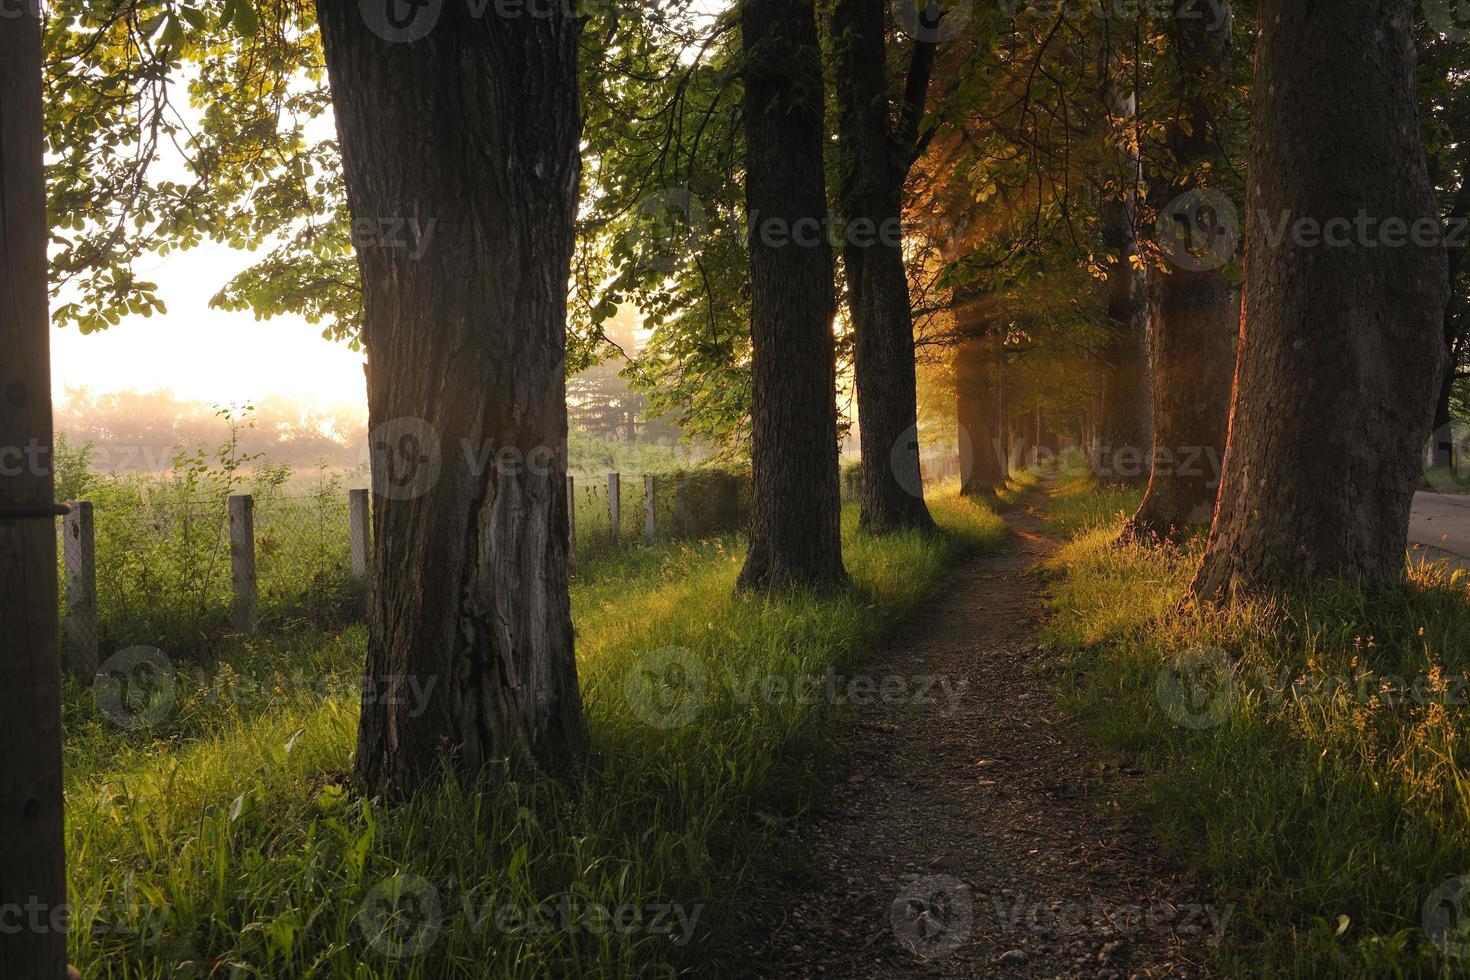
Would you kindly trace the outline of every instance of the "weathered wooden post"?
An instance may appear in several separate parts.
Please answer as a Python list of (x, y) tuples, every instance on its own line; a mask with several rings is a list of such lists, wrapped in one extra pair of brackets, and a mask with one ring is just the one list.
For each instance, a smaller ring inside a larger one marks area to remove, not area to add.
[(244, 634), (257, 633), (259, 623), (258, 594), (253, 525), (253, 495), (230, 495), (228, 499), (233, 596), (233, 625), (236, 632)]
[(69, 671), (89, 687), (98, 670), (98, 634), (96, 588), (96, 565), (93, 503), (87, 501), (68, 503), (68, 511), (63, 520), (63, 545), (67, 610), (65, 626), (65, 663)]
[(620, 474), (616, 472), (609, 472), (607, 478), (608, 500), (611, 536), (615, 542), (619, 537), (620, 527)]
[(644, 475), (644, 505), (645, 521), (644, 536), (647, 543), (652, 544), (656, 537), (655, 477), (651, 475)]
[(352, 579), (354, 586), (361, 593), (364, 614), (370, 602), (371, 558), (371, 514), (370, 491), (366, 489), (351, 489), (348, 494)]
[(565, 481), (568, 534), (568, 558), (569, 560), (575, 555), (576, 503), (574, 477), (568, 474)]
[(687, 475), (681, 470), (676, 477), (674, 512), (674, 533), (679, 536), (688, 536), (689, 530), (687, 488)]

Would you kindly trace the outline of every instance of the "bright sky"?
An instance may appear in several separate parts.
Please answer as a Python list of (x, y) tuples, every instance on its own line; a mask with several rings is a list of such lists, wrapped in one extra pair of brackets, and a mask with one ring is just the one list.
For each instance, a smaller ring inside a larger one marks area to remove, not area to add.
[(172, 390), (178, 398), (214, 403), (248, 402), (273, 394), (288, 395), (323, 407), (360, 404), (366, 412), (362, 356), (341, 343), (322, 339), (320, 329), (293, 315), (257, 322), (249, 312), (233, 313), (209, 309), (209, 298), (236, 273), (251, 264), (258, 255), (207, 243), (188, 251), (148, 259), (136, 267), (141, 277), (157, 282), (169, 313), (148, 318), (131, 315), (106, 331), (83, 336), (73, 327), (52, 330), (53, 389), (61, 402), (68, 387), (86, 387), (95, 392)]

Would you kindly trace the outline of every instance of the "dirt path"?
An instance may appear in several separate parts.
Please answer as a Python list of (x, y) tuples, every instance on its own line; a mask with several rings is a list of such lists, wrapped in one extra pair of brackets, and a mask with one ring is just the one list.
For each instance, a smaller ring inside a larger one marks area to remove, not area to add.
[(1045, 657), (1036, 635), (1044, 582), (1033, 570), (1056, 547), (1037, 515), (1018, 509), (1009, 515), (1012, 545), (962, 567), (948, 590), (928, 603), (888, 649), (875, 653), (864, 669), (875, 679), (901, 677), (911, 697), (854, 708), (844, 743), (847, 777), (798, 830), (794, 851), (808, 859), (807, 875), (774, 889), (755, 916), (761, 940), (750, 950), (750, 975), (777, 977), (1200, 977), (1226, 910), (1206, 907), (1207, 897), (1157, 855), (1157, 847), (1115, 815), (1102, 790), (1121, 777), (1098, 766), (1060, 716), (1038, 670)]

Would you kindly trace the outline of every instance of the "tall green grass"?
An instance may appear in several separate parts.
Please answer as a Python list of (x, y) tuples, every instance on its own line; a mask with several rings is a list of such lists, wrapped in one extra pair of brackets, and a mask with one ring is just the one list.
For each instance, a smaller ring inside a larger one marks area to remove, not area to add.
[(1169, 846), (1213, 887), (1215, 905), (1236, 905), (1216, 965), (1231, 976), (1470, 976), (1470, 917), (1446, 900), (1459, 894), (1455, 879), (1470, 872), (1470, 730), (1464, 700), (1470, 692), (1470, 600), (1464, 571), (1414, 562), (1406, 588), (1371, 596), (1345, 586), (1326, 586), (1290, 599), (1205, 608), (1184, 600), (1202, 543), (1155, 550), (1115, 545), (1114, 538), (1136, 495), (1100, 491), (1082, 478), (1062, 485), (1047, 505), (1059, 527), (1075, 535), (1058, 553), (1049, 640), (1062, 652), (1064, 703), (1100, 744), (1145, 773), (1136, 806)]
[[(725, 945), (748, 887), (766, 865), (776, 831), (818, 787), (837, 709), (792, 698), (750, 696), (754, 679), (794, 680), (848, 667), (937, 584), (960, 555), (1001, 541), (1003, 522), (984, 508), (952, 496), (933, 502), (943, 536), (859, 537), (853, 512), (844, 515), (846, 560), (857, 589), (842, 598), (734, 596), (743, 544), (735, 537), (635, 549), (583, 567), (572, 586), (578, 657), (592, 737), (592, 757), (574, 779), (487, 780), (468, 789), (450, 783), (397, 807), (357, 799), (345, 788), (358, 714), (354, 689), (365, 646), (361, 628), (230, 647), (202, 665), (175, 665), (177, 679), (158, 697), (127, 702), (130, 710), (158, 720), (139, 731), (120, 732), (86, 691), (66, 690), (68, 840), (73, 911), (71, 954), (88, 978), (640, 977), (749, 971)], [(671, 715), (646, 682), (651, 670), (674, 663), (687, 681)], [(598, 917), (600, 908), (627, 916), (612, 926)]]

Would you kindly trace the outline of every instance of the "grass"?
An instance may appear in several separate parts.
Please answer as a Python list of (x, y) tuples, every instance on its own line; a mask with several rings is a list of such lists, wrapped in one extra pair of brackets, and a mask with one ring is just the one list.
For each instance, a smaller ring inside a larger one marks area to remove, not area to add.
[(1445, 494), (1470, 494), (1470, 473), (1466, 473), (1466, 463), (1462, 460), (1460, 465), (1455, 467), (1437, 467), (1427, 470), (1421, 479), (1419, 489), (1426, 491)]
[[(998, 545), (1004, 528), (993, 512), (951, 495), (932, 503), (945, 535), (861, 538), (851, 509), (843, 516), (847, 564), (857, 589), (843, 598), (738, 598), (731, 591), (743, 548), (737, 537), (639, 548), (585, 566), (572, 585), (579, 663), (592, 736), (593, 758), (576, 779), (446, 785), (396, 807), (355, 798), (343, 785), (355, 737), (357, 672), (365, 648), (362, 629), (306, 633), (292, 640), (229, 646), (203, 663), (174, 665), (173, 681), (135, 689), (127, 710), (155, 723), (122, 732), (80, 687), (65, 691), (72, 956), (87, 978), (242, 978), (641, 977), (742, 971), (722, 942), (737, 926), (740, 899), (768, 866), (775, 833), (817, 790), (839, 710), (793, 698), (749, 696), (754, 678), (792, 680), (848, 666), (939, 582), (963, 553)], [(671, 712), (642, 679), (672, 663), (689, 678)]]
[(1214, 904), (1236, 906), (1215, 966), (1226, 976), (1470, 976), (1470, 918), (1458, 910), (1456, 878), (1470, 872), (1470, 734), (1464, 706), (1470, 685), (1470, 602), (1465, 574), (1442, 565), (1414, 564), (1406, 588), (1374, 596), (1332, 584), (1289, 599), (1204, 608), (1184, 601), (1202, 542), (1159, 550), (1116, 546), (1114, 536), (1137, 494), (1099, 490), (1082, 477), (1061, 484), (1047, 505), (1051, 519), (1072, 537), (1052, 562), (1058, 574), (1047, 640), (1062, 653), (1061, 693), (1066, 707), (1100, 746), (1143, 772), (1134, 805), (1172, 852), (1195, 869), (1214, 892)]

